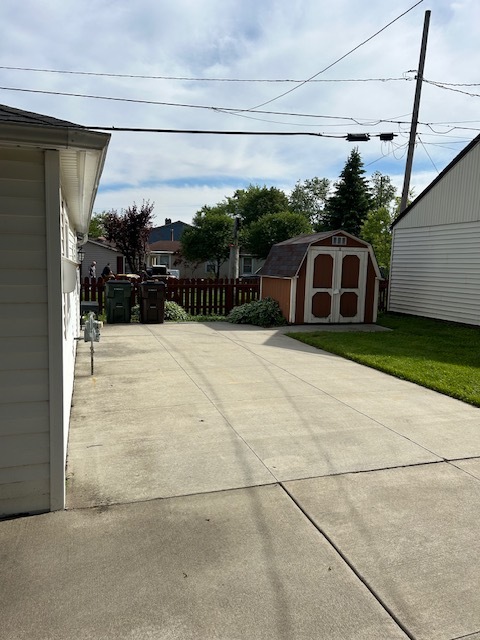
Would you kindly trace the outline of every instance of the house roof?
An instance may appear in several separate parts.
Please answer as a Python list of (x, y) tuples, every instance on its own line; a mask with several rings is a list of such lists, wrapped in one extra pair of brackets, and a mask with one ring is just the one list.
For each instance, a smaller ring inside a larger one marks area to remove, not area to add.
[(69, 215), (77, 232), (87, 234), (94, 202), (110, 138), (109, 134), (92, 131), (83, 126), (49, 116), (22, 110), (0, 104), (0, 146), (20, 148), (37, 148), (59, 151), (62, 192), (68, 206)]
[(64, 127), (86, 128), (82, 126), (68, 121), (58, 119), (54, 117), (14, 108), (6, 105), (0, 105), (0, 122), (19, 123), (31, 125), (55, 127)]
[(406, 207), (402, 213), (398, 215), (391, 225), (391, 229), (414, 208), (422, 198), (432, 190), (437, 183), (441, 181), (446, 174), (464, 157), (480, 142), (480, 135), (478, 135), (445, 167), (442, 171), (412, 202), (408, 207)]
[(291, 278), (296, 275), (311, 244), (318, 241), (339, 233), (339, 230), (322, 232), (314, 234), (306, 234), (292, 238), (277, 244), (273, 245), (271, 249), (264, 265), (259, 271), (259, 275), (266, 276), (273, 276)]
[(159, 240), (148, 245), (149, 251), (164, 252), (174, 253), (180, 251), (181, 247), (181, 242), (179, 241), (163, 240)]
[(191, 227), (191, 225), (179, 220), (164, 225), (153, 227), (150, 232), (149, 239), (152, 243), (159, 241), (169, 241), (173, 238), (175, 241), (179, 241), (184, 229)]
[(110, 250), (116, 253), (121, 253), (117, 248), (105, 242), (100, 241), (90, 238), (88, 240), (89, 243), (99, 247), (101, 247), (105, 249)]

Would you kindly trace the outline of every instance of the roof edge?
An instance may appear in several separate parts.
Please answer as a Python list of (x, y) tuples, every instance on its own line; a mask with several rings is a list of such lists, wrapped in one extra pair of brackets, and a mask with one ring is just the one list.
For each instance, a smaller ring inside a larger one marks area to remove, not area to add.
[(410, 212), (413, 207), (417, 205), (420, 200), (452, 169), (455, 165), (477, 145), (480, 141), (480, 133), (456, 156), (453, 159), (416, 198), (397, 216), (390, 226), (390, 230), (403, 218)]

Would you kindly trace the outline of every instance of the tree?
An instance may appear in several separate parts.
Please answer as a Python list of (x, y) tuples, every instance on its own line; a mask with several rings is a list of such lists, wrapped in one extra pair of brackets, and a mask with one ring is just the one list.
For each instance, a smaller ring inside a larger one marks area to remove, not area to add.
[(254, 255), (260, 258), (266, 258), (272, 245), (302, 234), (311, 233), (312, 228), (309, 222), (303, 214), (284, 211), (283, 212), (266, 214), (251, 224), (242, 234), (242, 245)]
[(229, 211), (232, 215), (241, 215), (243, 225), (247, 226), (258, 219), (267, 214), (278, 213), (289, 209), (289, 204), (288, 199), (284, 192), (275, 187), (266, 188), (266, 186), (250, 185), (247, 190), (241, 189), (236, 191), (233, 196), (227, 199)]
[(307, 179), (302, 182), (298, 180), (289, 198), (289, 210), (296, 213), (304, 214), (309, 220), (312, 226), (317, 230), (322, 230), (325, 224), (324, 217), (326, 204), (330, 187), (330, 181), (324, 178), (315, 177), (311, 179)]
[(360, 237), (371, 244), (374, 250), (379, 266), (389, 269), (390, 264), (391, 244), (391, 233), (390, 226), (393, 220), (393, 216), (385, 206), (369, 212), (361, 227)]
[(144, 266), (147, 242), (152, 225), (153, 212), (154, 204), (146, 200), (139, 209), (135, 203), (119, 214), (114, 210), (108, 212), (105, 217), (104, 223), (106, 238), (115, 244), (118, 250), (122, 252), (132, 273), (140, 273)]
[(392, 184), (389, 176), (383, 175), (380, 171), (375, 171), (370, 178), (372, 194), (372, 203), (373, 209), (387, 208), (390, 211), (394, 205), (396, 197), (396, 187)]
[(213, 262), (215, 266), (215, 277), (219, 278), (220, 267), (229, 258), (230, 246), (233, 240), (233, 229), (234, 223), (233, 218), (226, 213), (221, 205), (217, 207), (205, 206), (195, 214), (192, 227), (185, 229), (181, 237), (182, 255), (187, 261), (198, 264), (202, 262)]
[(371, 196), (367, 179), (362, 176), (365, 172), (361, 158), (357, 148), (354, 147), (340, 175), (339, 181), (335, 183), (335, 191), (328, 201), (326, 213), (326, 225), (329, 230), (341, 229), (358, 236), (363, 222), (371, 208)]
[(101, 213), (94, 213), (91, 219), (89, 227), (88, 236), (93, 239), (101, 237), (105, 235), (105, 219), (108, 214), (105, 211)]

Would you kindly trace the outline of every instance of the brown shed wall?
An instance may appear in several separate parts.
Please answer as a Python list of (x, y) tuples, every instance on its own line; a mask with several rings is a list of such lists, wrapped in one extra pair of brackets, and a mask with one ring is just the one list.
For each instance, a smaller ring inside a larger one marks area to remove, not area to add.
[(290, 292), (292, 284), (292, 279), (285, 279), (263, 276), (261, 279), (261, 286), (262, 298), (270, 297), (277, 301), (283, 314), (287, 320), (289, 319), (290, 309)]

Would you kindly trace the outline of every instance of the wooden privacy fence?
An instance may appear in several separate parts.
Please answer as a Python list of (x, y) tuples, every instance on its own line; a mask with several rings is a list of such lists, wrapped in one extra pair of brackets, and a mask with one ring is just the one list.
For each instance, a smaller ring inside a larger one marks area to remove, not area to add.
[[(259, 299), (259, 280), (223, 279), (215, 280), (195, 279), (169, 279), (166, 289), (166, 300), (174, 301), (182, 307), (191, 315), (227, 315), (233, 307)], [(81, 284), (81, 300), (98, 302), (100, 314), (105, 309), (105, 282), (101, 277), (97, 279), (85, 277)], [(388, 280), (380, 280), (379, 288), (378, 310), (383, 312), (387, 310)], [(139, 294), (140, 282), (135, 280), (132, 284), (131, 304), (134, 306), (139, 303), (140, 298)]]
[[(239, 279), (222, 279), (216, 280), (194, 279), (169, 279), (166, 288), (165, 296), (166, 300), (175, 302), (184, 308), (186, 312), (192, 315), (227, 315), (233, 307), (259, 299), (259, 281), (251, 281)], [(99, 307), (99, 313), (102, 313), (105, 307), (105, 282), (101, 277), (97, 279), (85, 277), (81, 284), (81, 300), (97, 302)], [(132, 281), (131, 303), (133, 307), (140, 302), (140, 281)]]
[(387, 312), (388, 294), (388, 288), (389, 282), (386, 278), (385, 280), (380, 280), (379, 285), (378, 311), (383, 312)]

